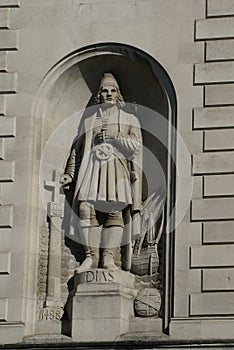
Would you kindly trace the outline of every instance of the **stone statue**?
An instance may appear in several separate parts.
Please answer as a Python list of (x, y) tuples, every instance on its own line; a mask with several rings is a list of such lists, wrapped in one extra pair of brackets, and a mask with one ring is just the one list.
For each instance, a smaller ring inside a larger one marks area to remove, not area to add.
[(99, 90), (96, 97), (97, 108), (93, 114), (85, 118), (80, 127), (80, 131), (77, 138), (72, 147), (61, 182), (62, 186), (67, 187), (74, 182), (73, 211), (77, 218), (78, 231), (85, 250), (85, 259), (78, 269), (78, 273), (99, 267), (113, 270), (117, 269), (115, 258), (116, 249), (124, 244), (128, 247), (126, 255), (122, 254), (122, 269), (130, 271), (131, 249), (131, 235), (140, 234), (140, 226), (137, 219), (141, 210), (142, 202), (142, 135), (138, 118), (124, 109), (125, 104), (115, 77), (110, 73), (105, 73), (101, 81)]

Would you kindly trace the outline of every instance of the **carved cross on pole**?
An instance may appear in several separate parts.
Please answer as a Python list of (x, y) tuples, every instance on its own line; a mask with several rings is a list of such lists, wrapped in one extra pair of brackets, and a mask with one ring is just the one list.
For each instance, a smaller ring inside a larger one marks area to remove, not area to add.
[(61, 195), (60, 188), (61, 190), (60, 176), (61, 176), (59, 171), (55, 170), (53, 171), (52, 180), (48, 181), (45, 181), (44, 185), (49, 188), (52, 189), (52, 202), (56, 202), (57, 203), (62, 202), (60, 201)]
[(51, 217), (58, 217), (62, 218), (63, 216), (63, 205), (61, 202), (61, 194), (60, 189), (61, 191), (60, 175), (61, 177), (60, 172), (55, 170), (54, 172), (53, 170), (52, 180), (44, 182), (45, 187), (52, 189), (52, 201), (48, 203), (48, 215)]
[(60, 191), (61, 186), (60, 181), (60, 172), (55, 170), (52, 175), (52, 180), (43, 182), (46, 189), (52, 189), (52, 200), (48, 204), (48, 214), (51, 223), (50, 227), (49, 244), (48, 268), (47, 285), (47, 289), (46, 304), (42, 311), (41, 315), (42, 319), (48, 321), (52, 320), (54, 323), (57, 319), (58, 323), (62, 316), (63, 312), (62, 304), (61, 299), (61, 231), (62, 219), (64, 215), (64, 205), (62, 202), (62, 194)]

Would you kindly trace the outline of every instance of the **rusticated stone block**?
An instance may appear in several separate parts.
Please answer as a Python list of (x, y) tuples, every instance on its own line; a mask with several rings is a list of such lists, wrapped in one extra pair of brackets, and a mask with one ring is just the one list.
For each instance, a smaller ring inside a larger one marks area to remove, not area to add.
[(214, 85), (206, 86), (205, 89), (205, 105), (208, 106), (226, 105), (233, 104), (234, 86), (234, 84), (226, 84), (222, 85)]
[(11, 205), (7, 205), (9, 206), (0, 206), (0, 228), (3, 227), (9, 227), (9, 228), (13, 226), (13, 206)]
[(218, 38), (230, 38), (234, 37), (234, 18), (232, 17), (230, 18), (215, 18), (211, 19), (199, 20), (196, 21), (195, 36), (197, 40), (213, 39)]
[(18, 48), (18, 34), (17, 30), (1, 30), (0, 33), (0, 49), (3, 50), (17, 50)]
[(0, 0), (0, 8), (5, 7), (19, 7), (20, 5), (20, 0)]
[(17, 73), (0, 73), (0, 92), (3, 93), (16, 93)]
[(8, 116), (10, 117), (0, 117), (0, 137), (14, 137), (16, 134), (16, 117), (12, 116)]
[(234, 152), (205, 152), (207, 153), (199, 154), (195, 154), (193, 157), (193, 173), (196, 174), (203, 174), (232, 173), (234, 168)]
[(0, 320), (3, 321), (7, 321), (7, 317), (8, 303), (8, 299), (5, 299), (1, 298), (0, 301)]
[(4, 159), (4, 140), (2, 139), (0, 139), (0, 160)]
[(224, 82), (233, 82), (234, 80), (234, 62), (217, 62), (219, 63), (214, 63), (196, 64), (195, 67), (195, 84), (217, 83)]
[(209, 151), (210, 150), (234, 150), (234, 129), (229, 129), (231, 130), (214, 130), (206, 131), (205, 134), (205, 138), (204, 149)]
[(234, 58), (234, 40), (230, 39), (231, 40), (223, 40), (207, 41), (206, 46), (206, 59), (207, 61), (214, 60), (230, 60)]
[(205, 245), (203, 246), (195, 246), (191, 247), (191, 267), (194, 268), (217, 267), (224, 267), (233, 266), (234, 245)]
[(224, 174), (226, 175), (217, 175), (205, 176), (204, 179), (204, 195), (207, 196), (227, 196), (234, 195), (234, 175), (232, 174), (228, 175)]
[(193, 128), (196, 129), (222, 128), (227, 127), (234, 127), (234, 107), (213, 107), (209, 108), (194, 108)]
[(202, 290), (205, 291), (233, 291), (234, 289), (234, 269), (232, 268), (225, 269), (221, 268), (223, 269), (204, 269), (202, 275)]
[(220, 16), (233, 15), (234, 13), (234, 0), (221, 0), (223, 1), (217, 0), (208, 0), (207, 5), (207, 15), (210, 16)]
[(229, 315), (234, 314), (234, 293), (223, 293), (219, 292), (221, 293), (209, 293), (195, 294), (191, 294), (190, 299), (190, 312), (191, 316), (208, 315)]
[(7, 52), (0, 52), (0, 70), (2, 71), (6, 71), (7, 69)]
[(3, 160), (1, 161), (0, 162), (0, 182), (13, 182), (14, 180), (15, 166), (15, 162), (13, 161), (7, 161)]
[(234, 243), (234, 237), (233, 233), (234, 221), (219, 221), (217, 222), (206, 222), (204, 223), (203, 234), (203, 241), (205, 244), (214, 243)]
[(10, 263), (11, 261), (10, 256), (11, 258), (10, 252), (0, 252), (0, 275), (3, 274), (9, 274), (10, 272)]
[(9, 13), (10, 9), (6, 8), (0, 8), (0, 29), (8, 29), (9, 27)]

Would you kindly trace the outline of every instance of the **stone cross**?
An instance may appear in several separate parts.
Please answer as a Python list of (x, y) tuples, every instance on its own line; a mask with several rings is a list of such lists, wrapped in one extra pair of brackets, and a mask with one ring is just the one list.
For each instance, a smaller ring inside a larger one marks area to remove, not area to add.
[(61, 187), (60, 178), (60, 172), (56, 170), (53, 171), (52, 180), (44, 182), (45, 187), (51, 188), (52, 190), (52, 202), (56, 202), (57, 203), (61, 202), (60, 200), (61, 196), (61, 192), (60, 191)]
[(41, 312), (41, 316), (42, 322), (49, 321), (53, 322), (53, 330), (57, 330), (59, 332), (61, 327), (60, 320), (62, 316), (63, 312), (63, 305), (61, 299), (61, 227), (64, 209), (64, 206), (61, 199), (62, 197), (60, 191), (61, 186), (60, 181), (60, 173), (55, 170), (52, 175), (52, 180), (43, 182), (46, 188), (52, 189), (52, 201), (48, 203), (48, 211), (47, 213), (50, 219), (51, 223), (50, 227), (49, 244), (48, 269), (47, 284), (47, 291), (46, 302), (45, 306)]
[(48, 215), (51, 217), (58, 217), (62, 218), (63, 216), (63, 205), (61, 202), (61, 195), (60, 188), (61, 190), (60, 176), (60, 172), (55, 170), (52, 176), (53, 180), (47, 181), (44, 182), (45, 187), (52, 189), (52, 201), (48, 203)]

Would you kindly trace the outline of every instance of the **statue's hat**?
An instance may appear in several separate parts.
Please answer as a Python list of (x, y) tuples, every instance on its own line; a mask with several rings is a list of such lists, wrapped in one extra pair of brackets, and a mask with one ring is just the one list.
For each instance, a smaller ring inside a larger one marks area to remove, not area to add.
[(104, 73), (104, 74), (101, 81), (100, 88), (103, 87), (108, 86), (112, 86), (117, 88), (118, 90), (119, 88), (119, 86), (114, 76), (110, 73)]

